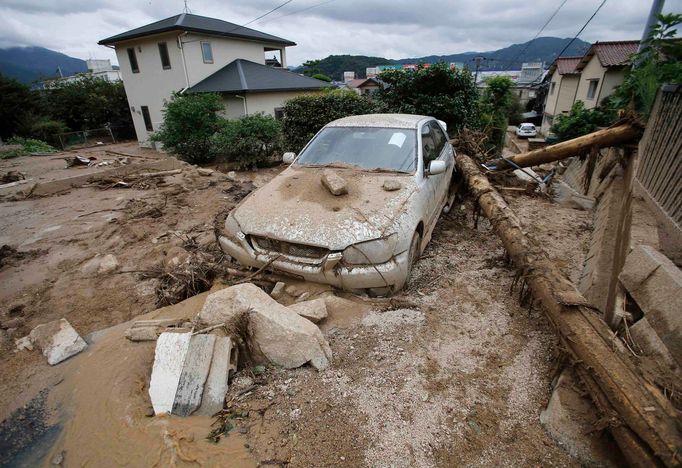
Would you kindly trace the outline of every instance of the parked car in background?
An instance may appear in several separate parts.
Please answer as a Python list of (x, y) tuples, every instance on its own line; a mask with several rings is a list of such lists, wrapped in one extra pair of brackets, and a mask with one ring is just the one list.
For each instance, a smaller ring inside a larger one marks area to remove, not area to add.
[(516, 135), (521, 138), (529, 138), (537, 136), (537, 131), (535, 125), (531, 123), (521, 123), (516, 130)]
[(329, 123), (315, 135), (298, 156), (286, 152), (284, 159), (290, 166), (266, 185), (251, 193), (227, 217), (219, 241), (222, 249), (241, 264), (251, 267), (263, 267), (309, 281), (325, 283), (347, 290), (364, 290), (374, 295), (388, 295), (401, 289), (409, 277), (412, 267), (427, 244), (441, 212), (451, 206), (455, 195), (449, 191), (455, 169), (453, 148), (448, 141), (445, 124), (431, 117), (401, 114), (376, 114), (347, 117)]

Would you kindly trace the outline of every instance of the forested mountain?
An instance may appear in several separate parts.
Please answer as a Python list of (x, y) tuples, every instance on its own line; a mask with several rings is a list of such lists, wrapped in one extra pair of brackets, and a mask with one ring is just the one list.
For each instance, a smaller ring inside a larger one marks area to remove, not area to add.
[(0, 50), (0, 73), (27, 84), (41, 79), (59, 76), (58, 67), (64, 76), (87, 71), (86, 61), (74, 58), (61, 53), (40, 47), (14, 47)]

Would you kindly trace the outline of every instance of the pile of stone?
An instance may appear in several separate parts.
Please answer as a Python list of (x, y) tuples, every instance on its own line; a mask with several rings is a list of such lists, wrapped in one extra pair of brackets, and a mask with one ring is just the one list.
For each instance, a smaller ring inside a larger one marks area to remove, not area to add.
[(149, 392), (155, 413), (169, 413), (185, 416), (194, 414), (211, 415), (222, 409), (224, 397), (227, 392), (230, 373), (236, 370), (237, 358), (236, 341), (241, 342), (249, 354), (250, 361), (255, 365), (266, 363), (285, 368), (295, 368), (307, 364), (319, 370), (325, 369), (333, 356), (329, 345), (314, 322), (318, 322), (327, 316), (326, 304), (324, 298), (300, 302), (288, 307), (281, 304), (252, 283), (246, 283), (226, 288), (208, 295), (202, 308), (194, 322), (200, 328), (200, 332), (163, 332), (158, 337)]

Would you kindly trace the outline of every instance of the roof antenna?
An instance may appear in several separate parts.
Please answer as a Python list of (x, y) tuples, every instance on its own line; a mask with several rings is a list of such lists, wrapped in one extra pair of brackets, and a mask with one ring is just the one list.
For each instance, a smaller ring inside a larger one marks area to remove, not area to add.
[(184, 0), (184, 13), (191, 13), (191, 12), (189, 8), (187, 2), (188, 4), (187, 0)]

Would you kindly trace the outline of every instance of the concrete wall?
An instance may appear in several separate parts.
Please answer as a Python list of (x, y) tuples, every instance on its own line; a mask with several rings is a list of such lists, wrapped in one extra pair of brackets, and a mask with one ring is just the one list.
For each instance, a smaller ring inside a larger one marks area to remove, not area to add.
[[(173, 32), (120, 43), (116, 45), (116, 52), (135, 128), (139, 142), (143, 145), (148, 146), (149, 132), (146, 130), (140, 106), (148, 106), (154, 131), (158, 129), (163, 120), (162, 111), (164, 103), (173, 93), (194, 85), (238, 58), (265, 64), (265, 48), (268, 44), (195, 34), (182, 35), (182, 49), (177, 41), (181, 33)], [(166, 42), (168, 50), (171, 69), (163, 69), (158, 46), (159, 42)], [(201, 48), (202, 40), (211, 43), (213, 58), (213, 64), (204, 63)], [(133, 74), (127, 52), (128, 47), (134, 47), (139, 69), (138, 73)], [(282, 53), (283, 58), (287, 55)]]

